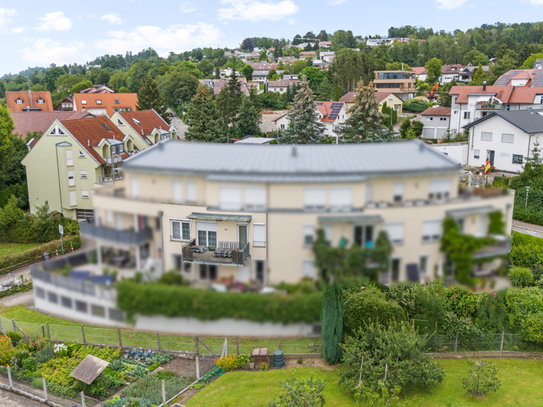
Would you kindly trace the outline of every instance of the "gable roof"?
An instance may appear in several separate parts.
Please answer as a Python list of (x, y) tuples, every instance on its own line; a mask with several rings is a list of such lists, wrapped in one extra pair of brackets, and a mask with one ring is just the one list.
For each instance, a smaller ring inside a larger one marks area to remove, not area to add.
[[(6, 94), (6, 101), (8, 109), (12, 112), (23, 112), (28, 108), (43, 112), (46, 111), (54, 111), (50, 91), (44, 91), (35, 92), (27, 91), (20, 91), (16, 92), (8, 91)], [(23, 102), (19, 104), (16, 103), (19, 98)], [(38, 102), (40, 99), (44, 100), (42, 104)]]
[(543, 87), (543, 69), (515, 69), (507, 72), (501, 75), (496, 81), (493, 85), (501, 86), (505, 86), (509, 85), (512, 80), (529, 79), (525, 86), (528, 87)]
[(450, 116), (451, 112), (451, 108), (449, 107), (430, 107), (421, 113), (422, 116)]
[[(74, 95), (74, 110), (80, 111), (91, 109), (106, 109), (107, 114), (110, 118), (115, 113), (116, 109), (129, 109), (133, 111), (136, 110), (137, 100), (137, 93), (119, 93), (83, 94), (79, 93)], [(102, 102), (99, 104), (97, 103), (97, 99)], [(86, 104), (83, 104), (82, 101), (86, 101)]]
[(166, 123), (161, 116), (157, 114), (154, 110), (142, 110), (144, 111), (119, 112), (119, 114), (129, 126), (133, 128), (139, 135), (149, 136), (155, 129), (170, 130), (171, 126)]
[(485, 94), (489, 94), (493, 95), (503, 103), (515, 103), (532, 104), (536, 95), (543, 95), (543, 86), (539, 87), (506, 86), (487, 86), (485, 91), (482, 86), (453, 86), (449, 93), (452, 95), (458, 95), (456, 103), (464, 104), (468, 103), (468, 98), (470, 95)]
[[(340, 102), (353, 103), (354, 103), (354, 97), (359, 93), (357, 92), (349, 92), (339, 99)], [(392, 92), (375, 92), (374, 96), (378, 104), (382, 101), (387, 97), (392, 94), (395, 94)], [(402, 99), (397, 96), (399, 99)]]
[(543, 133), (543, 110), (534, 110), (531, 109), (527, 110), (505, 111), (495, 111), (463, 127), (464, 128), (470, 128), (486, 120), (488, 120), (494, 117), (499, 117), (507, 121), (516, 127), (528, 134)]
[[(69, 120), (61, 121), (61, 123), (80, 144), (101, 164), (106, 163), (103, 159), (92, 147), (98, 147), (103, 140), (114, 139), (121, 141), (125, 138), (125, 135), (112, 123), (110, 119), (105, 116), (96, 116), (96, 117), (74, 120)], [(109, 129), (108, 131), (104, 125), (105, 124)]]
[[(316, 106), (319, 111), (322, 115), (321, 122), (334, 122), (338, 117), (339, 111), (345, 106), (345, 102), (325, 101), (316, 101)], [(335, 116), (332, 114), (335, 110)]]
[(268, 88), (271, 87), (287, 87), (293, 85), (294, 85), (300, 82), (300, 80), (296, 79), (290, 79), (292, 80), (287, 80), (269, 81), (268, 84)]
[(12, 112), (11, 114), (14, 124), (14, 134), (18, 134), (22, 137), (29, 133), (35, 132), (42, 133), (46, 131), (55, 120), (63, 121), (64, 120), (69, 120), (80, 119), (91, 115), (85, 112), (61, 111), (40, 111), (38, 112)]

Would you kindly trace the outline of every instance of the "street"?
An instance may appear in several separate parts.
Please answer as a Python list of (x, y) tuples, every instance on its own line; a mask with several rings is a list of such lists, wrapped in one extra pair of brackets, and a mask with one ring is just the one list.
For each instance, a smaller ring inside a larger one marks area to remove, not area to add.
[(520, 233), (527, 234), (531, 235), (536, 237), (543, 238), (543, 226), (528, 223), (515, 220), (513, 220), (512, 223), (512, 230)]

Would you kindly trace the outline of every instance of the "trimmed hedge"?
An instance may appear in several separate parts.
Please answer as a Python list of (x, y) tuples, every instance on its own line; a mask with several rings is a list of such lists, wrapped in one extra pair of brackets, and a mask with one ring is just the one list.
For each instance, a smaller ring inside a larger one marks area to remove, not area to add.
[[(0, 258), (0, 274), (4, 274), (9, 272), (23, 263), (28, 264), (43, 259), (43, 253), (46, 252), (50, 253), (50, 257), (55, 256), (55, 250), (59, 250), (59, 255), (61, 250), (61, 240), (59, 239), (25, 251), (21, 253), (7, 255)], [(64, 238), (64, 249), (65, 253), (71, 252), (70, 244), (73, 244), (74, 250), (75, 250), (81, 247), (81, 238), (78, 236), (68, 236)]]
[(0, 292), (0, 298), (2, 298), (15, 294), (25, 292), (32, 290), (33, 286), (31, 281), (30, 283), (22, 285), (14, 285), (11, 289), (6, 291)]
[(519, 267), (514, 267), (509, 270), (508, 277), (514, 287), (520, 288), (524, 287), (528, 287), (534, 285), (534, 278), (532, 272), (529, 268)]
[(128, 280), (123, 280), (117, 286), (117, 307), (125, 312), (129, 320), (133, 320), (136, 314), (145, 315), (162, 315), (168, 317), (193, 317), (203, 320), (215, 320), (221, 318), (229, 318), (263, 322), (282, 322), (283, 324), (304, 322), (313, 323), (320, 320), (322, 293), (291, 295), (248, 293), (236, 293), (232, 292), (222, 293), (179, 286), (170, 286), (159, 284), (141, 284)]

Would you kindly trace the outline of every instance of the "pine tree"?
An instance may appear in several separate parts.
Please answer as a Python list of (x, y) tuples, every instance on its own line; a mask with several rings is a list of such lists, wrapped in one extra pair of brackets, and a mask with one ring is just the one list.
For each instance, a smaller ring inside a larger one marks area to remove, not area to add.
[(367, 86), (360, 80), (357, 89), (358, 94), (354, 98), (354, 104), (349, 111), (350, 115), (348, 119), (340, 125), (339, 135), (343, 138), (343, 142), (351, 143), (388, 141), (394, 138), (393, 132), (388, 128), (384, 122), (386, 115), (380, 112), (378, 104), (375, 98), (375, 89), (372, 82)]
[(213, 142), (226, 142), (226, 135), (221, 126), (219, 112), (212, 98), (211, 91), (207, 86), (200, 84), (197, 90), (197, 94), (193, 98), (190, 104), (187, 114), (189, 121), (189, 127), (185, 135), (185, 139), (190, 141)]
[(322, 330), (322, 346), (323, 356), (328, 364), (333, 364), (339, 362), (341, 353), (340, 342), (341, 342), (343, 323), (343, 301), (342, 290), (336, 285), (326, 287), (323, 294), (321, 318)]
[(474, 72), (474, 76), (473, 74), (472, 81), (468, 84), (470, 85), (479, 86), (483, 85), (484, 75), (484, 71), (480, 62), (478, 67)]
[(339, 101), (340, 97), (339, 85), (336, 83), (335, 95), (334, 99), (336, 102)]
[(323, 142), (325, 139), (323, 136), (324, 126), (320, 121), (318, 117), (316, 105), (314, 101), (313, 94), (309, 86), (307, 81), (303, 81), (292, 103), (287, 116), (289, 120), (289, 124), (288, 128), (285, 132), (285, 136), (281, 138), (280, 143), (287, 144), (315, 144)]
[(317, 94), (318, 100), (323, 101), (329, 101), (335, 99), (335, 94), (334, 85), (327, 79), (329, 78), (325, 78), (318, 86), (317, 90)]
[(154, 109), (168, 124), (170, 121), (156, 82), (153, 79), (149, 73), (148, 79), (142, 79), (137, 95), (138, 101), (136, 106), (137, 110), (147, 110)]
[(232, 68), (232, 74), (228, 79), (226, 84), (220, 92), (216, 99), (217, 106), (221, 115), (222, 123), (226, 131), (230, 127), (234, 127), (239, 107), (241, 103), (242, 94), (241, 89), (241, 83), (237, 80), (235, 68)]
[(259, 126), (262, 121), (261, 118), (261, 112), (254, 106), (249, 97), (244, 97), (241, 103), (239, 110), (239, 114), (237, 119), (236, 128), (236, 133), (241, 137), (249, 135), (260, 135), (261, 131)]

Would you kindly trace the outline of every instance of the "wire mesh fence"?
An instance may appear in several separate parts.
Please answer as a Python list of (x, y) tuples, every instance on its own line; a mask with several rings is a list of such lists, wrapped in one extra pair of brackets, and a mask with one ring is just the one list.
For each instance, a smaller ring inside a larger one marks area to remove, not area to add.
[(543, 344), (529, 342), (523, 339), (522, 335), (510, 333), (498, 333), (494, 334), (485, 334), (470, 338), (463, 338), (461, 337), (451, 338), (444, 335), (436, 335), (429, 338), (428, 346), (432, 352), (440, 353), (484, 351), (487, 352), (506, 352), (510, 351), (523, 352), (543, 352)]

